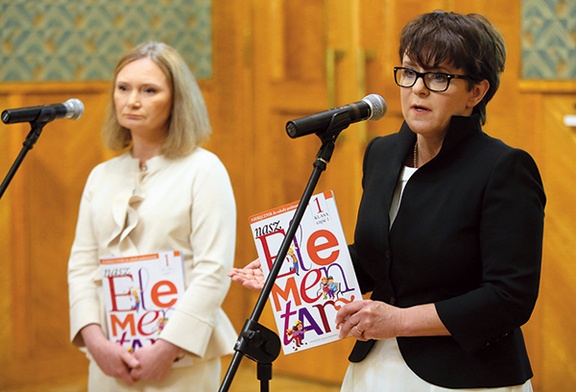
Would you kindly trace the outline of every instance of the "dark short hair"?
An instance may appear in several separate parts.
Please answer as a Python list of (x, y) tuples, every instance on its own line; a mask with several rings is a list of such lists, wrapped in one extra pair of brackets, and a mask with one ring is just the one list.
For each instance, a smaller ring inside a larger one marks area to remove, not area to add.
[(487, 18), (478, 14), (461, 15), (453, 12), (435, 11), (417, 17), (406, 25), (401, 34), (399, 50), (400, 62), (405, 54), (413, 61), (426, 69), (436, 68), (440, 64), (445, 61), (457, 69), (461, 69), (471, 78), (472, 82), (488, 81), (490, 86), (483, 100), (475, 107), (473, 112), (479, 114), (481, 123), (486, 124), (486, 105), (492, 98), (499, 87), (500, 81), (500, 75), (504, 70), (506, 58), (506, 50), (503, 38)]

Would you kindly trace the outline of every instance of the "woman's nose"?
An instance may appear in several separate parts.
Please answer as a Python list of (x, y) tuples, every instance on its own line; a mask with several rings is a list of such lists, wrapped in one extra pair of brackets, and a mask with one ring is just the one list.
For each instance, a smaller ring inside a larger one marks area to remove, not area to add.
[(132, 91), (129, 96), (128, 103), (129, 105), (134, 106), (138, 106), (140, 103), (140, 99), (139, 95), (137, 91)]
[(415, 84), (412, 86), (412, 90), (417, 94), (425, 93), (429, 91), (425, 84), (424, 79), (423, 77), (418, 77), (416, 80)]

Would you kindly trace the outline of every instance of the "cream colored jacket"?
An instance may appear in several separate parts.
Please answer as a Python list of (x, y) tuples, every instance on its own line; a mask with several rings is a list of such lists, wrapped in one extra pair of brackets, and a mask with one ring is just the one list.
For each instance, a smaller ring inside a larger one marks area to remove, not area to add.
[(227, 271), (233, 265), (236, 231), (236, 206), (230, 180), (225, 167), (213, 153), (198, 147), (188, 156), (173, 160), (158, 156), (147, 161), (147, 170), (141, 171), (137, 160), (127, 153), (100, 164), (93, 169), (86, 183), (80, 206), (75, 239), (72, 247), (68, 270), (71, 341), (78, 346), (85, 346), (79, 331), (88, 324), (98, 323), (107, 334), (102, 297), (102, 279), (99, 267), (99, 259), (104, 256), (126, 256), (151, 253), (161, 250), (181, 250), (184, 256), (187, 291), (161, 334), (161, 338), (173, 343), (194, 356), (209, 359), (232, 353), (237, 334), (221, 307), (230, 285)]

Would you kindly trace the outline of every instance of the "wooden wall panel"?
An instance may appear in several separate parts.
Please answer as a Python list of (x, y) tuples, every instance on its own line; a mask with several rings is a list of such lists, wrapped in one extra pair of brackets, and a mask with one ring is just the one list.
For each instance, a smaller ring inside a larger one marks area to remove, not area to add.
[(571, 94), (546, 94), (543, 98), (543, 109), (546, 113), (543, 130), (545, 143), (544, 161), (546, 165), (543, 172), (548, 198), (546, 224), (545, 251), (540, 302), (540, 334), (537, 342), (541, 345), (538, 378), (545, 391), (567, 391), (576, 389), (576, 362), (573, 357), (576, 350), (576, 337), (573, 332), (576, 328), (576, 271), (573, 264), (576, 259), (576, 249), (574, 245), (576, 229), (576, 191), (574, 184), (576, 177), (576, 129), (563, 125), (563, 115), (576, 113), (576, 87)]
[[(104, 103), (101, 95), (93, 96), (82, 94), (81, 99), (88, 109), (79, 121), (57, 121), (47, 125), (35, 149), (30, 153), (24, 193), (29, 196), (15, 207), (23, 208), (26, 214), (24, 221), (28, 228), (26, 241), (28, 258), (30, 263), (26, 285), (32, 289), (27, 291), (30, 303), (35, 305), (26, 316), (29, 336), (35, 336), (36, 344), (30, 348), (36, 355), (47, 356), (54, 350), (69, 346), (66, 337), (69, 329), (61, 316), (67, 313), (67, 284), (66, 274), (67, 258), (61, 256), (69, 254), (75, 227), (75, 221), (82, 188), (89, 171), (96, 161), (103, 160), (103, 150), (98, 147), (102, 108)], [(55, 102), (65, 102), (70, 94), (55, 94), (50, 97)], [(45, 295), (52, 292), (57, 295)]]
[[(12, 193), (6, 192), (0, 201), (0, 253), (2, 256), (0, 260), (0, 313), (2, 322), (0, 324), (0, 342), (4, 352), (13, 353), (13, 332), (14, 326), (12, 322), (15, 306), (15, 300), (13, 291), (14, 283), (13, 276), (14, 272), (17, 267), (13, 260), (12, 244), (13, 240), (12, 230), (9, 229), (14, 219), (14, 214), (9, 205), (12, 201)], [(0, 168), (2, 181), (10, 167), (15, 156), (12, 156), (11, 143), (12, 139), (10, 130), (0, 126), (0, 144), (3, 152), (0, 156)], [(6, 108), (11, 107), (12, 101), (10, 96), (0, 94), (0, 104), (2, 108)], [(6, 359), (0, 356), (0, 368), (7, 363)]]
[[(2, 86), (1, 94), (9, 97), (6, 108), (63, 102), (72, 96), (82, 100), (86, 109), (79, 121), (59, 120), (47, 124), (32, 149), (27, 153), (1, 201), (0, 215), (7, 217), (2, 230), (9, 238), (0, 270), (8, 272), (11, 283), (7, 298), (11, 298), (10, 317), (6, 319), (7, 337), (2, 336), (2, 351), (0, 355), (1, 385), (11, 385), (26, 380), (31, 383), (61, 377), (66, 377), (84, 373), (87, 366), (82, 354), (70, 345), (68, 337), (68, 306), (66, 272), (68, 256), (73, 236), (80, 195), (88, 172), (95, 163), (103, 159), (103, 151), (99, 146), (99, 132), (103, 108), (105, 85), (59, 85), (56, 93), (53, 85), (46, 87), (13, 84)], [(7, 173), (22, 149), (22, 143), (30, 129), (30, 124), (1, 125), (2, 132), (9, 132), (1, 169)]]
[[(253, 211), (254, 177), (252, 168), (259, 160), (253, 151), (253, 118), (255, 114), (251, 98), (252, 80), (251, 60), (248, 55), (251, 49), (250, 34), (251, 9), (243, 1), (213, 0), (213, 44), (214, 54), (212, 79), (199, 82), (207, 104), (213, 130), (213, 135), (205, 147), (217, 154), (224, 164), (230, 176), (236, 200), (238, 221), (237, 226), (237, 241), (236, 256), (242, 265), (253, 259), (255, 251), (251, 243), (252, 239), (246, 217)], [(223, 307), (239, 332), (248, 314), (248, 309), (251, 305), (248, 292), (242, 287), (232, 285)]]

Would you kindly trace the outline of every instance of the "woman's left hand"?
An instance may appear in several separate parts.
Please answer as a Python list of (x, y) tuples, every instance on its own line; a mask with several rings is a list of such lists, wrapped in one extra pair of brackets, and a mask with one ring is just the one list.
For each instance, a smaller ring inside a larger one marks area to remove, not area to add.
[(372, 339), (384, 339), (398, 336), (401, 329), (402, 321), (402, 309), (392, 306), (380, 301), (364, 300), (354, 302), (344, 305), (338, 312), (336, 318), (336, 322), (340, 327), (340, 338), (352, 336), (359, 340), (364, 341)]
[(160, 339), (153, 344), (139, 348), (134, 353), (134, 357), (139, 360), (140, 366), (131, 370), (131, 375), (135, 380), (159, 381), (165, 379), (171, 371), (172, 364), (182, 351), (180, 348), (164, 340)]

